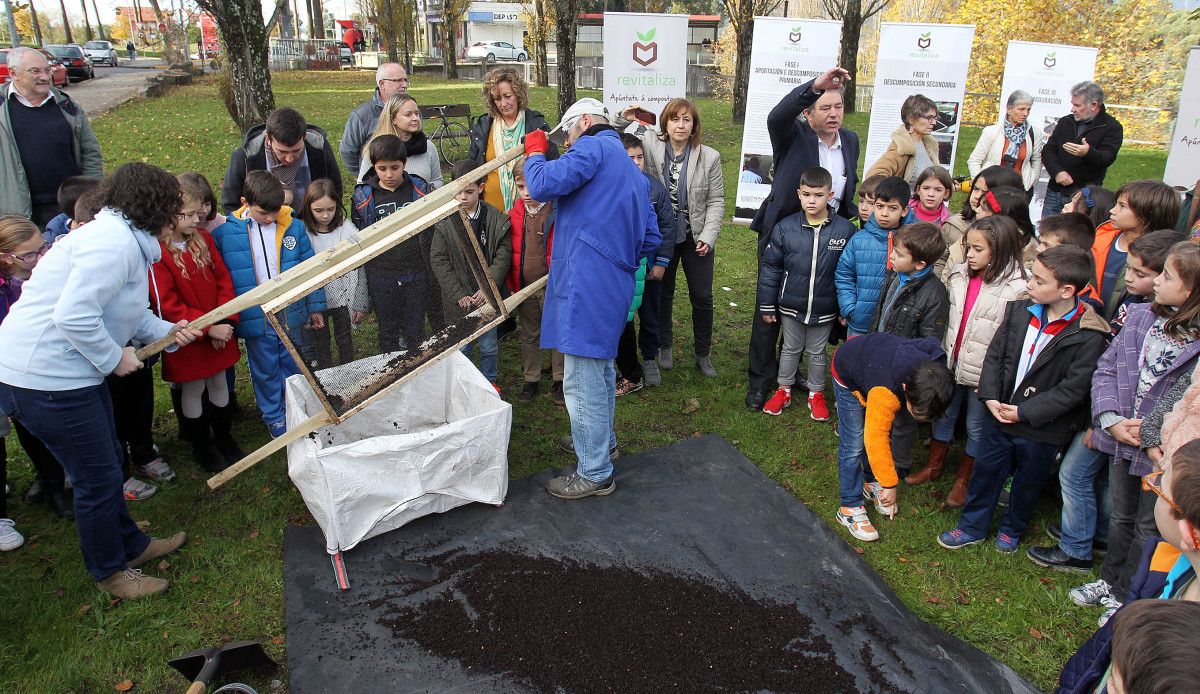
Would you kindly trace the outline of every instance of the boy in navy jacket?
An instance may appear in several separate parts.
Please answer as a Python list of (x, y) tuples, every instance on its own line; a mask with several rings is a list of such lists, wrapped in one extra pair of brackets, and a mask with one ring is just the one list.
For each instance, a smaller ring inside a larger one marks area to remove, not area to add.
[(807, 381), (810, 416), (817, 421), (827, 421), (830, 414), (824, 398), (827, 341), (838, 314), (838, 303), (834, 275), (843, 250), (855, 230), (848, 220), (831, 213), (832, 177), (824, 168), (815, 165), (802, 173), (797, 193), (802, 210), (779, 220), (771, 231), (767, 246), (763, 251), (758, 281), (757, 301), (761, 318), (766, 323), (781, 322), (783, 344), (777, 377), (779, 388), (763, 407), (764, 414), (779, 415), (791, 402), (791, 390), (796, 378), (801, 351), (807, 354)]
[(1013, 477), (1009, 504), (1001, 519), (995, 545), (1000, 552), (1013, 553), (1033, 513), (1035, 501), (1052, 471), (1056, 453), (1087, 420), (1090, 385), (1097, 361), (1107, 345), (1108, 324), (1089, 306), (1078, 299), (1078, 293), (1092, 278), (1092, 259), (1088, 252), (1073, 246), (1058, 246), (1039, 253), (1028, 282), (1029, 299), (1009, 302), (1003, 320), (987, 350), (977, 392), (992, 416), (987, 418), (965, 504), (957, 527), (938, 536), (939, 545), (953, 550), (986, 540), (1002, 487), (1011, 470)]

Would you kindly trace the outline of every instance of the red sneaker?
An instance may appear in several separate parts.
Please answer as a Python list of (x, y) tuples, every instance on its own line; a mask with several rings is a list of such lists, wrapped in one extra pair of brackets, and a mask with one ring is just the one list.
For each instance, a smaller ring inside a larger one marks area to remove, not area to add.
[(791, 400), (790, 390), (780, 387), (768, 401), (764, 406), (762, 411), (767, 414), (775, 416), (780, 415), (785, 408), (790, 406)]
[(829, 421), (830, 415), (823, 393), (815, 392), (808, 395), (808, 404), (812, 419), (816, 421)]

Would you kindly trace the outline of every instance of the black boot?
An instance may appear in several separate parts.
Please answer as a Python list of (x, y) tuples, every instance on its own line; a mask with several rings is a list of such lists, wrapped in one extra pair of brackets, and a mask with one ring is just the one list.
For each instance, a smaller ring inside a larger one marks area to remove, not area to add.
[(208, 472), (219, 472), (229, 466), (224, 458), (212, 445), (207, 417), (203, 416), (194, 419), (185, 417), (181, 420), (186, 439), (192, 444), (192, 458), (195, 463)]
[(178, 431), (178, 438), (181, 440), (187, 440), (187, 435), (185, 431), (184, 417), (182, 411), (182, 388), (170, 387), (169, 390), (172, 402), (174, 415), (177, 423)]
[(244, 458), (245, 454), (232, 436), (231, 429), (236, 415), (234, 405), (232, 403), (222, 408), (212, 406), (210, 419), (213, 432), (213, 443), (224, 459), (227, 464), (231, 465)]
[(72, 520), (76, 517), (73, 505), (73, 492), (63, 491), (51, 491), (45, 495), (45, 501), (52, 511), (60, 518), (66, 520)]

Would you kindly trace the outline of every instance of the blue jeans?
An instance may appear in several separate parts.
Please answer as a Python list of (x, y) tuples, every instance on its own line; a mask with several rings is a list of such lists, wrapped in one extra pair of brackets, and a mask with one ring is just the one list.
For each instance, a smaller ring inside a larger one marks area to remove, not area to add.
[(480, 370), (487, 379), (494, 384), (498, 381), (498, 330), (494, 328), (479, 337), (475, 341), (463, 346), (461, 351), (468, 359), (472, 358), (477, 344), (480, 355)]
[(834, 380), (835, 403), (837, 408), (839, 493), (841, 506), (852, 508), (863, 505), (863, 487), (865, 481), (874, 481), (874, 477), (870, 472), (864, 444), (865, 409), (854, 393)]
[(1080, 432), (1073, 440), (1064, 455), (1059, 472), (1063, 504), (1061, 515), (1061, 534), (1059, 546), (1063, 552), (1076, 559), (1087, 560), (1092, 559), (1092, 543), (1095, 538), (1107, 538), (1108, 519), (1111, 514), (1111, 504), (1107, 493), (1109, 456), (1103, 452), (1086, 447), (1083, 442), (1084, 433)]
[(1042, 207), (1041, 218), (1061, 213), (1064, 205), (1074, 197), (1074, 193), (1065, 194), (1061, 192), (1051, 190), (1047, 190)]
[(126, 568), (127, 563), (145, 550), (150, 540), (130, 518), (123, 495), (122, 446), (116, 436), (112, 402), (107, 387), (102, 384), (64, 391), (36, 391), (0, 384), (0, 411), (18, 421), (44, 443), (62, 465), (73, 484), (75, 519), (85, 565), (95, 581), (101, 581)]
[(285, 420), (285, 382), (288, 377), (299, 372), (294, 360), (280, 338), (269, 327), (265, 335), (244, 339), (255, 400), (262, 415), (262, 421), (268, 426)]
[(577, 473), (585, 479), (599, 483), (606, 481), (614, 473), (609, 451), (617, 446), (614, 428), (616, 371), (613, 359), (599, 359), (566, 354), (564, 358), (564, 397), (570, 420), (573, 444), (578, 461)]
[(983, 423), (992, 417), (975, 393), (975, 387), (960, 384), (955, 386), (954, 394), (944, 415), (932, 426), (932, 439), (948, 444), (953, 441), (956, 427), (960, 414), (965, 406), (966, 412), (966, 421), (967, 441), (964, 452), (968, 457), (977, 458), (980, 450), (979, 442), (983, 431)]
[(983, 434), (978, 446), (982, 452), (976, 459), (968, 488), (967, 498), (957, 527), (971, 538), (987, 537), (1003, 485), (1011, 470), (1013, 476), (1009, 504), (1000, 521), (999, 531), (1019, 539), (1033, 515), (1036, 499), (1052, 473), (1055, 456), (1060, 446), (1056, 444), (1039, 442), (1006, 433), (990, 415), (983, 425)]

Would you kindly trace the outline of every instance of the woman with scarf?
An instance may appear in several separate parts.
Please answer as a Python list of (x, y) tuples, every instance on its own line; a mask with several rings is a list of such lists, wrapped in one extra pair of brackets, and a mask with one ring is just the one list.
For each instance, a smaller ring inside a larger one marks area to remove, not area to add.
[(999, 123), (984, 128), (978, 141), (968, 160), (968, 169), (972, 178), (989, 166), (998, 165), (1012, 169), (1020, 175), (1025, 189), (1029, 196), (1038, 178), (1041, 167), (1042, 134), (1040, 130), (1031, 126), (1027, 120), (1033, 103), (1033, 97), (1025, 91), (1017, 90), (1009, 95), (1004, 116)]
[[(480, 117), (471, 128), (469, 158), (476, 166), (480, 166), (513, 147), (522, 144), (526, 134), (538, 129), (549, 131), (549, 127), (542, 113), (528, 108), (529, 98), (528, 86), (520, 71), (511, 66), (501, 66), (491, 70), (484, 76), (482, 92), (488, 113)], [(507, 214), (519, 197), (514, 181), (513, 170), (515, 162), (509, 162), (487, 176), (483, 196), (485, 201)], [(547, 159), (556, 159), (557, 149), (550, 143)]]
[(375, 129), (363, 149), (360, 168), (356, 175), (359, 184), (373, 165), (368, 151), (371, 139), (383, 135), (395, 135), (404, 143), (407, 153), (405, 172), (418, 176), (429, 183), (430, 190), (437, 189), (444, 184), (439, 153), (434, 142), (427, 137), (422, 129), (422, 119), (419, 106), (414, 97), (406, 93), (400, 93), (389, 98), (380, 114)]

